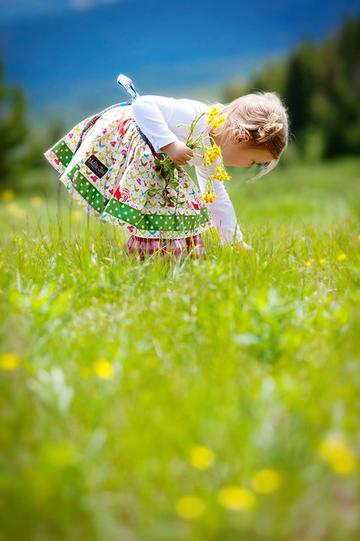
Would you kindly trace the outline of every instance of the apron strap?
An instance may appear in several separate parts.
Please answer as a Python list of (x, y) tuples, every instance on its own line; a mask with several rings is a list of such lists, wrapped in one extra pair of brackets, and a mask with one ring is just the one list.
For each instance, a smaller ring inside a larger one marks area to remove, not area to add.
[(132, 80), (129, 77), (122, 73), (120, 73), (117, 78), (117, 83), (121, 86), (127, 91), (130, 96), (130, 101), (129, 99), (130, 104), (138, 95), (140, 95), (136, 89), (134, 84)]
[[(137, 91), (133, 82), (129, 77), (122, 73), (119, 73), (117, 80), (118, 84), (126, 90), (130, 96), (129, 102), (124, 102), (130, 104), (135, 100), (137, 96), (140, 96), (139, 92)], [(154, 157), (159, 158), (161, 157), (161, 154), (156, 152), (152, 144), (145, 134), (140, 130), (139, 126), (137, 126), (141, 136), (148, 145)]]
[[(117, 83), (124, 88), (130, 97), (128, 101), (126, 101), (114, 104), (108, 107), (96, 114), (92, 116), (83, 129), (80, 135), (78, 143), (74, 151), (74, 155), (81, 145), (85, 134), (96, 122), (104, 113), (111, 109), (115, 107), (122, 106), (131, 105), (135, 98), (141, 94), (137, 91), (133, 82), (129, 77), (122, 73), (120, 73), (117, 78)], [(143, 132), (138, 128), (140, 134), (143, 139), (148, 145), (152, 153), (156, 158), (160, 158), (162, 156), (156, 152), (152, 144)]]

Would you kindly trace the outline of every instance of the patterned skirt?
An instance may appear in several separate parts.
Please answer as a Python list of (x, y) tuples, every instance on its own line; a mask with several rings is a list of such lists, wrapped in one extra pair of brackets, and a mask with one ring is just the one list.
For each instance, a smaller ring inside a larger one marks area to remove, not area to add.
[(176, 256), (183, 252), (201, 255), (206, 250), (201, 234), (213, 226), (206, 203), (202, 199), (198, 186), (183, 168), (177, 167), (178, 179), (177, 188), (171, 191), (155, 167), (154, 161), (156, 156), (134, 119), (131, 104), (125, 102), (111, 106), (100, 114), (86, 118), (76, 125), (54, 145), (43, 154), (60, 175), (59, 179), (65, 186), (70, 196), (76, 200), (87, 213), (103, 222), (108, 222), (125, 230), (131, 235), (126, 245), (129, 252), (138, 252), (142, 258), (146, 254), (152, 255), (157, 249), (164, 253), (172, 253)]
[(141, 259), (145, 259), (146, 256), (153, 256), (157, 254), (164, 256), (168, 255), (173, 256), (177, 259), (184, 254), (188, 254), (192, 258), (198, 258), (206, 255), (205, 243), (201, 234), (198, 234), (193, 236), (180, 239), (168, 239), (144, 238), (133, 235), (131, 235), (128, 241), (127, 246), (129, 253), (137, 255)]

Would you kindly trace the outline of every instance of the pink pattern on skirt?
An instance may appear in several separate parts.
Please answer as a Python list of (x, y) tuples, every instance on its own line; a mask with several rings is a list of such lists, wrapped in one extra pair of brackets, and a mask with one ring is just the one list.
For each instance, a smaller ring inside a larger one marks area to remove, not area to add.
[(187, 253), (192, 257), (197, 257), (206, 255), (205, 244), (201, 234), (197, 234), (190, 237), (175, 239), (143, 238), (135, 235), (131, 235), (126, 246), (129, 253), (139, 255), (141, 259), (144, 259), (146, 255), (150, 256), (156, 253), (161, 253), (161, 255), (173, 255), (177, 260), (182, 254)]

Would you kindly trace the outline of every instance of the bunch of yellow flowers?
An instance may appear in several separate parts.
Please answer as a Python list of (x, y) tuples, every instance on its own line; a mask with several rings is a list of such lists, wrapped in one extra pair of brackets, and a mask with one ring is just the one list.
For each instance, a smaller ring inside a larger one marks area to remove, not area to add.
[(210, 192), (206, 192), (202, 195), (202, 199), (207, 203), (212, 203), (214, 202), (216, 198), (216, 194), (213, 192), (208, 191)]
[(216, 171), (215, 175), (209, 175), (209, 177), (214, 179), (216, 180), (223, 181), (230, 180), (232, 177), (226, 171), (223, 165), (215, 167), (215, 171)]
[(207, 203), (213, 203), (216, 199), (216, 194), (214, 191), (213, 185), (211, 180), (208, 180), (205, 193), (202, 195), (202, 199)]
[(206, 149), (205, 150), (203, 158), (203, 165), (209, 165), (215, 161), (219, 158), (221, 158), (221, 150), (219, 146), (215, 144), (204, 148)]
[(225, 119), (224, 115), (220, 114), (220, 112), (219, 108), (215, 105), (214, 105), (209, 108), (208, 115), (208, 123), (215, 129), (221, 124), (225, 121)]

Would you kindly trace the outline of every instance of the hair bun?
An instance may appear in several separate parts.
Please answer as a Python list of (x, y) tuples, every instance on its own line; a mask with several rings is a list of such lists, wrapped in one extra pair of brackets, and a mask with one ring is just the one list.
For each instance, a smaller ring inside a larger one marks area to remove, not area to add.
[(258, 131), (260, 136), (259, 141), (265, 141), (271, 138), (283, 128), (283, 122), (281, 122), (281, 116), (274, 112), (271, 112), (267, 120), (263, 126), (258, 129)]

